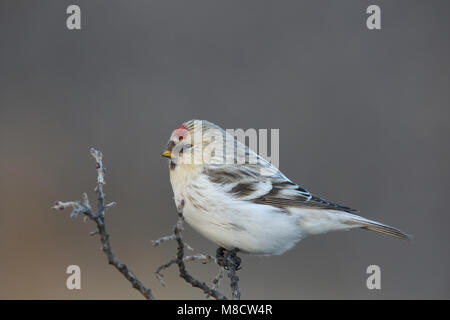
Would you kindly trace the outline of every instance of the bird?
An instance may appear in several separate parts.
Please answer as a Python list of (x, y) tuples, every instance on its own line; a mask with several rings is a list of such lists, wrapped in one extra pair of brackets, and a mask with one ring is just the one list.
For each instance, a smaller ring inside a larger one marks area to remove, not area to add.
[(223, 250), (238, 250), (245, 253), (259, 255), (280, 255), (293, 247), (304, 238), (333, 231), (343, 231), (359, 228), (373, 231), (402, 239), (410, 239), (409, 235), (391, 226), (356, 215), (360, 211), (324, 199), (311, 193), (286, 177), (279, 169), (242, 143), (227, 131), (208, 121), (195, 119), (185, 122), (173, 131), (161, 156), (168, 158), (170, 180), (176, 206), (184, 208), (182, 213), (185, 220), (193, 229), (217, 245)]

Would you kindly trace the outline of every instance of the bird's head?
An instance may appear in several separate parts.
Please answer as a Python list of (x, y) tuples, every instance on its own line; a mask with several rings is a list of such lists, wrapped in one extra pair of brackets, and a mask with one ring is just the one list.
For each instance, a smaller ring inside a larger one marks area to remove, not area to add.
[(224, 140), (227, 136), (227, 134), (224, 130), (212, 123), (204, 120), (189, 120), (174, 130), (171, 135), (162, 156), (168, 158), (172, 168), (179, 164), (187, 164), (200, 165), (211, 162), (212, 158), (216, 158), (219, 153), (217, 150), (222, 150)]
[(184, 124), (173, 131), (170, 137), (162, 156), (168, 158), (171, 162), (176, 164), (181, 162), (186, 157), (191, 153), (193, 144), (192, 137), (189, 128)]

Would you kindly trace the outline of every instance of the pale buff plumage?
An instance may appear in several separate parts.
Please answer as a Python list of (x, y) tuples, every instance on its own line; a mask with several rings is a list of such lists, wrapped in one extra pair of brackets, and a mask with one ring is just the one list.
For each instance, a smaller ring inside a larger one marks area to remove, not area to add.
[(219, 127), (207, 121), (190, 120), (173, 132), (163, 155), (169, 158), (170, 179), (177, 207), (184, 200), (183, 213), (186, 221), (201, 234), (223, 248), (230, 249), (237, 248), (244, 252), (265, 255), (280, 254), (291, 248), (299, 241), (307, 236), (340, 230), (348, 230), (354, 228), (363, 228), (406, 239), (407, 235), (392, 227), (355, 215), (356, 210), (327, 201), (311, 194), (288, 179), (280, 171)]

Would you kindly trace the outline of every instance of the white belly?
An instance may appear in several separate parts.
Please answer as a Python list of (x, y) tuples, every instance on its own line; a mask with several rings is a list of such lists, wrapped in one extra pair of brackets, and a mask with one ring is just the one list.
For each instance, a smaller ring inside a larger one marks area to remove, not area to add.
[(238, 199), (223, 191), (218, 185), (210, 183), (207, 179), (198, 178), (178, 183), (172, 179), (172, 185), (177, 205), (183, 198), (185, 202), (183, 213), (185, 219), (189, 225), (201, 234), (218, 245), (230, 250), (236, 248), (248, 253), (268, 255), (273, 254), (281, 254), (296, 244), (302, 237), (300, 226), (298, 222), (298, 217), (291, 215), (284, 211), (270, 206), (256, 204), (252, 202)]
[(230, 250), (236, 248), (248, 253), (259, 254), (281, 254), (296, 244), (301, 238), (299, 227), (296, 223), (297, 219), (284, 213), (277, 212), (273, 211), (269, 213), (265, 210), (260, 208), (248, 206), (245, 212), (229, 207), (217, 209), (215, 213), (199, 210), (188, 203), (186, 203), (184, 214), (186, 220), (194, 229), (207, 238), (220, 246)]
[(346, 223), (355, 217), (349, 213), (330, 210), (307, 208), (290, 208), (285, 210), (268, 205), (260, 204), (234, 196), (226, 191), (222, 185), (213, 183), (196, 167), (171, 170), (171, 182), (177, 208), (184, 199), (183, 215), (188, 224), (201, 234), (218, 245), (229, 250), (236, 248), (248, 253), (267, 255), (280, 254), (291, 248), (299, 241), (306, 236), (340, 230), (348, 230), (359, 225)]

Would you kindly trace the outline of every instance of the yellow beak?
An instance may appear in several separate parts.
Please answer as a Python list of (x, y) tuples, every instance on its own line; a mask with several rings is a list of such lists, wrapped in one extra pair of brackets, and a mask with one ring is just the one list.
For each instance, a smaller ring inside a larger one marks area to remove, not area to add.
[(171, 151), (165, 150), (167, 151), (164, 151), (161, 155), (161, 156), (169, 158), (171, 158), (172, 154)]

